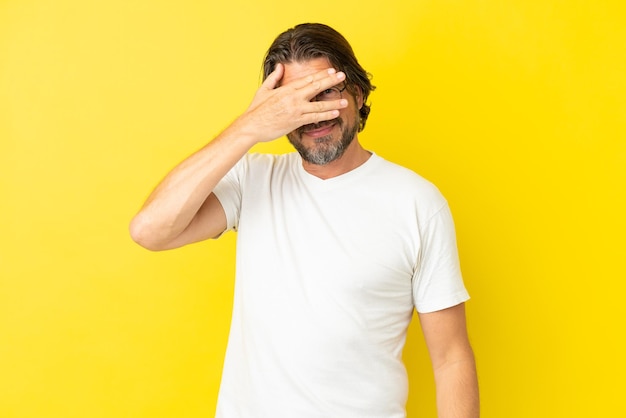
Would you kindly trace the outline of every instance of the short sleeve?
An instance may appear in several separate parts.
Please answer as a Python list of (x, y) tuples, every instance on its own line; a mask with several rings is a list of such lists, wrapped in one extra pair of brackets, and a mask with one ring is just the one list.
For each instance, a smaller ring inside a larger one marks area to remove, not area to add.
[(420, 233), (421, 242), (418, 262), (413, 278), (413, 299), (416, 310), (421, 313), (433, 312), (454, 306), (469, 299), (469, 295), (464, 285), (460, 267), (454, 224), (449, 207), (446, 203), (442, 208), (437, 211), (428, 221)]
[(247, 156), (244, 156), (220, 181), (216, 186), (213, 191), (223, 208), (225, 212), (227, 220), (227, 226), (226, 230), (237, 230), (241, 208), (242, 194), (242, 188), (241, 181), (244, 177)]

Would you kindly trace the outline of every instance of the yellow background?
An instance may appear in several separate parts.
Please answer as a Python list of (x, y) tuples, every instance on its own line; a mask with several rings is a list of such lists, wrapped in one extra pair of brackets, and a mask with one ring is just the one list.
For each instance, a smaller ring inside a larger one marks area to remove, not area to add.
[[(459, 0), (300, 2), (287, 1), (7, 0), (0, 2), (0, 412), (1, 418), (208, 417), (213, 415), (231, 308), (235, 234), (168, 253), (151, 253), (131, 243), (126, 225), (153, 186), (174, 164), (205, 143), (246, 107), (259, 83), (262, 55), (277, 33), (302, 21), (322, 21), (346, 35), (379, 89), (371, 95), (372, 115), (361, 139), (367, 148), (409, 167), (436, 183), (447, 197), (455, 215), (464, 274), (472, 299), (468, 304), (469, 327), (478, 362), (483, 418), (610, 417), (623, 414), (625, 362), (624, 326), (626, 147), (626, 11), (622, 1), (538, 0), (481, 1)], [(405, 353), (410, 375), (409, 417), (435, 417), (432, 374), (417, 324), (413, 325)], [(260, 150), (278, 152), (291, 150), (283, 138)]]

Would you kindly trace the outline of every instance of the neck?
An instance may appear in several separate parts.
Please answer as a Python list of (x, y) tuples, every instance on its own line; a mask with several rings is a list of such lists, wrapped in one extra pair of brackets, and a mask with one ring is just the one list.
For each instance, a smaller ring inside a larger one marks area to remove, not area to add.
[(358, 167), (366, 162), (372, 154), (362, 147), (357, 138), (354, 139), (341, 157), (325, 165), (317, 165), (303, 161), (303, 168), (310, 174), (324, 180), (342, 175)]

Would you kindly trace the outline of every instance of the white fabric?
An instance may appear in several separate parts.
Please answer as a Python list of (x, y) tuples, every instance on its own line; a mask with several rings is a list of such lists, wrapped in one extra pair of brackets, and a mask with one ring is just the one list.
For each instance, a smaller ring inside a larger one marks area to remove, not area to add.
[(238, 230), (235, 296), (231, 328), (217, 408), (217, 418), (316, 418), (320, 417), (393, 418), (406, 416), (407, 378), (401, 355), (414, 306), (420, 312), (430, 312), (456, 305), (468, 299), (460, 273), (453, 222), (446, 201), (433, 185), (411, 171), (389, 162), (374, 154), (365, 164), (345, 174), (325, 181), (306, 173), (298, 153), (282, 155), (252, 154), (245, 157), (220, 183), (214, 192), (225, 209), (229, 228)]

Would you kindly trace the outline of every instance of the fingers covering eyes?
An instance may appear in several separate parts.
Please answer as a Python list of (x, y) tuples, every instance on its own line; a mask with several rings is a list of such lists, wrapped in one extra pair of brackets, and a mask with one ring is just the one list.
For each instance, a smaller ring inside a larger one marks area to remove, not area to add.
[(329, 68), (296, 80), (291, 84), (295, 90), (302, 90), (308, 94), (312, 94), (311, 98), (320, 91), (329, 87), (331, 87), (339, 83), (345, 79), (345, 74), (341, 72), (337, 73), (333, 68)]

